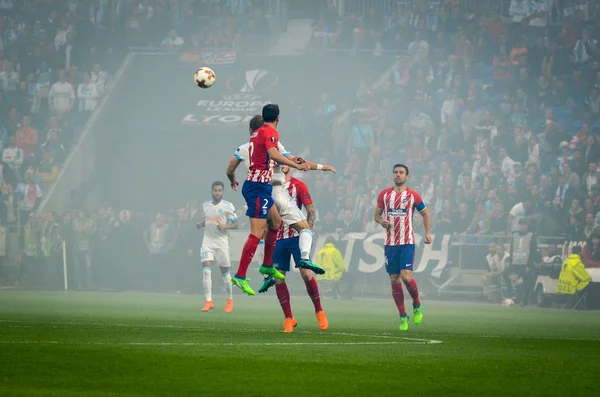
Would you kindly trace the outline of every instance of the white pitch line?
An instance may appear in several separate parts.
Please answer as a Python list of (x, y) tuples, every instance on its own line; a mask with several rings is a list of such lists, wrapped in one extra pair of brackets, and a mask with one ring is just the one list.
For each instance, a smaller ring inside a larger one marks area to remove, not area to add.
[(31, 344), (46, 345), (89, 345), (112, 346), (214, 346), (225, 347), (229, 346), (233, 347), (248, 346), (319, 346), (366, 345), (397, 345), (420, 344), (429, 344), (436, 341), (407, 341), (403, 342), (399, 341), (373, 342), (366, 341), (362, 342), (275, 342), (255, 343), (257, 342), (248, 343), (242, 342), (238, 343), (196, 342), (80, 342), (74, 341), (70, 342), (48, 341), (29, 341), (25, 340), (5, 341), (0, 340), (0, 344)]
[[(63, 326), (101, 327), (109, 327), (140, 328), (154, 328), (159, 329), (163, 328), (172, 329), (203, 331), (218, 331), (229, 330), (242, 333), (269, 332), (273, 332), (273, 329), (259, 328), (243, 328), (229, 329), (225, 327), (182, 326), (166, 324), (149, 324), (105, 323), (69, 322), (47, 322), (38, 324), (44, 325)], [(318, 332), (303, 330), (295, 330), (294, 333), (311, 334), (324, 334), (341, 336), (354, 337), (390, 339), (419, 342), (417, 343), (438, 344), (444, 341), (421, 338), (410, 338), (387, 334), (367, 334), (340, 332)], [(4, 320), (0, 320), (0, 322), (6, 322), (20, 325), (21, 321)], [(21, 328), (26, 327), (33, 327), (33, 325), (25, 326), (8, 326)]]
[[(137, 328), (173, 329), (203, 331), (221, 331), (226, 330), (243, 333), (264, 332), (273, 332), (273, 329), (261, 328), (245, 328), (209, 327), (183, 325), (165, 324), (141, 324), (119, 323), (81, 322), (63, 322), (57, 321), (33, 323), (26, 323), (20, 320), (0, 319), (0, 323), (15, 324), (25, 324), (22, 326), (7, 326), (15, 328), (30, 328), (40, 325), (67, 326), (96, 327), (114, 327)], [(469, 338), (481, 338), (485, 339), (492, 338), (543, 340), (584, 341), (598, 342), (600, 338), (560, 337), (530, 336), (522, 335), (469, 335), (447, 334), (435, 334), (436, 337), (464, 339)], [(344, 336), (362, 337), (392, 339), (427, 341), (432, 344), (441, 343), (445, 343), (439, 340), (401, 337), (390, 333), (368, 334), (360, 334), (340, 332), (318, 332), (303, 330), (295, 330), (294, 333), (313, 334), (324, 334)]]
[[(333, 345), (344, 344), (355, 345), (366, 344), (440, 344), (444, 342), (440, 340), (421, 338), (402, 337), (389, 334), (367, 334), (340, 332), (321, 332), (317, 333), (313, 331), (297, 330), (293, 333), (320, 335), (329, 335), (364, 338), (385, 339), (395, 340), (395, 342), (390, 341), (386, 342), (308, 342), (304, 344), (312, 345), (327, 344)], [(163, 328), (202, 331), (222, 331), (228, 328), (210, 327), (181, 326), (164, 324), (137, 324), (115, 323), (111, 324), (99, 323), (69, 322), (47, 322), (45, 323), (37, 323), (42, 325), (65, 326), (109, 327), (112, 326), (128, 328), (154, 328), (158, 329)], [(274, 330), (263, 328), (237, 328), (231, 331), (247, 333), (272, 332)], [(34, 327), (33, 323), (28, 325), (9, 325), (9, 327), (19, 328)], [(22, 322), (15, 320), (0, 320), (0, 322), (4, 322), (14, 324), (22, 324)], [(255, 345), (272, 345), (268, 342), (266, 343), (258, 343)], [(276, 342), (272, 342), (274, 346), (280, 344)], [(291, 344), (302, 344), (305, 342), (299, 342)], [(253, 343), (244, 343), (247, 345), (253, 345)], [(1, 340), (0, 343), (7, 343)], [(226, 344), (221, 345), (226, 347)]]

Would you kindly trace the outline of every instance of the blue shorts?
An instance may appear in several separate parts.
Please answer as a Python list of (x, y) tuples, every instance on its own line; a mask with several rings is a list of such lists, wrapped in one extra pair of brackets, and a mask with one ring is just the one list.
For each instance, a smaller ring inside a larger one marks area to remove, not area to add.
[(388, 246), (384, 246), (385, 262), (385, 266), (387, 274), (400, 274), (402, 270), (413, 270), (413, 266), (415, 251), (415, 244), (404, 244), (406, 245)]
[(294, 237), (280, 240), (277, 241), (273, 255), (273, 263), (277, 265), (277, 269), (281, 271), (290, 272), (290, 258), (293, 256), (296, 266), (297, 267), (300, 262), (301, 258), (301, 254), (299, 246), (299, 235)]
[(261, 182), (255, 182), (246, 180), (243, 184), (242, 193), (248, 207), (246, 213), (247, 217), (262, 219), (267, 219), (270, 208), (273, 206), (274, 202), (272, 195), (272, 187), (270, 184)]

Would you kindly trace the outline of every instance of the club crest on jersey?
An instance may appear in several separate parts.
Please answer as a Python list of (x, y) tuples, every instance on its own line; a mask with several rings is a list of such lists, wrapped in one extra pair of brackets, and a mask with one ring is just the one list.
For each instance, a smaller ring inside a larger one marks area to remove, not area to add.
[(408, 203), (408, 198), (407, 200), (406, 198), (402, 200), (401, 203), (404, 204)]

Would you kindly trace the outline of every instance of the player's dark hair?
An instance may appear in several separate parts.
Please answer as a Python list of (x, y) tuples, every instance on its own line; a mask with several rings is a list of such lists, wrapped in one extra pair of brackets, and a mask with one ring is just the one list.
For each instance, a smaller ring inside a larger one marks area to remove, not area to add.
[(580, 255), (582, 253), (582, 249), (581, 246), (573, 246), (571, 250), (571, 253), (576, 255)]
[(220, 181), (216, 181), (212, 183), (211, 189), (212, 191), (215, 187), (219, 186), (224, 189), (224, 183)]
[(250, 130), (255, 131), (263, 125), (264, 125), (264, 120), (262, 116), (260, 115), (256, 115), (250, 120), (249, 125)]
[(394, 172), (396, 168), (400, 167), (405, 169), (407, 177), (409, 174), (409, 170), (407, 166), (403, 164), (396, 164), (393, 166), (393, 170)]
[(262, 117), (264, 120), (264, 122), (275, 122), (277, 119), (280, 113), (279, 106), (276, 104), (268, 104), (263, 107), (262, 112)]

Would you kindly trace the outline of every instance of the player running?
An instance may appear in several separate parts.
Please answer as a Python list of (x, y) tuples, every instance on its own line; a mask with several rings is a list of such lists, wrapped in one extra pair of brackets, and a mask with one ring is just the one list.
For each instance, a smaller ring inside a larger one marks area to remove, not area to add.
[[(304, 205), (307, 215), (304, 221), (306, 228), (299, 234), (294, 227), (282, 225), (279, 232), (274, 254), (274, 262), (283, 274), (290, 271), (290, 259), (292, 255), (297, 268), (305, 260), (309, 258), (311, 247), (302, 247), (300, 240), (301, 233), (308, 232), (313, 228), (315, 217), (315, 211), (307, 185), (302, 181), (291, 176), (289, 167), (281, 165), (281, 170), (285, 177), (285, 188), (296, 205), (300, 210)], [(275, 284), (278, 299), (284, 314), (284, 333), (292, 333), (297, 323), (292, 314), (289, 291), (285, 280), (276, 280), (270, 276), (266, 276), (258, 292), (262, 293), (267, 291), (271, 286)], [(316, 315), (320, 329), (324, 331), (328, 329), (328, 320), (321, 305), (319, 289), (315, 278), (310, 270), (300, 267), (300, 273), (305, 283), (307, 292), (313, 303)]]
[[(310, 253), (312, 246), (312, 233), (304, 215), (296, 205), (289, 195), (286, 189), (282, 188), (285, 182), (285, 176), (281, 170), (282, 165), (278, 164), (274, 167), (273, 177), (270, 182), (272, 189), (273, 200), (277, 209), (278, 213), (285, 224), (289, 225), (299, 233), (300, 246), (303, 253), (301, 260), (298, 264), (298, 267), (313, 271), (318, 274), (324, 274), (325, 270), (310, 260)], [(230, 180), (232, 189), (237, 190), (238, 181), (235, 177), (235, 171), (241, 162), (249, 163), (250, 149), (251, 142), (240, 146), (236, 151), (227, 168), (227, 175)], [(292, 156), (279, 141), (278, 146), (279, 152), (290, 160), (296, 163), (300, 162), (308, 165), (311, 170), (319, 170), (335, 172), (335, 168), (328, 165), (316, 164), (298, 157)], [(251, 135), (259, 128), (263, 121), (261, 116), (257, 115), (250, 122), (249, 130)], [(270, 281), (270, 286), (274, 285), (273, 277), (267, 277)]]
[(301, 170), (307, 170), (311, 167), (307, 163), (298, 164), (282, 155), (278, 150), (279, 135), (276, 129), (279, 121), (279, 107), (275, 104), (266, 104), (262, 110), (263, 125), (254, 130), (249, 143), (248, 174), (241, 190), (248, 208), (246, 214), (250, 219), (250, 225), (251, 231), (243, 247), (238, 270), (232, 278), (232, 284), (238, 287), (245, 293), (249, 295), (255, 295), (254, 291), (250, 286), (246, 274), (255, 253), (260, 240), (264, 237), (264, 259), (259, 271), (262, 275), (270, 275), (279, 279), (285, 279), (284, 275), (277, 271), (273, 265), (272, 261), (278, 230), (281, 225), (281, 219), (277, 210), (273, 205), (271, 180), (276, 162)]
[(205, 228), (201, 249), (201, 260), (203, 268), (203, 285), (205, 300), (206, 301), (202, 311), (207, 312), (213, 310), (215, 307), (212, 300), (212, 276), (211, 272), (214, 261), (219, 265), (228, 296), (225, 308), (225, 312), (231, 312), (233, 308), (233, 299), (231, 277), (229, 270), (230, 269), (229, 242), (228, 230), (234, 229), (238, 229), (238, 219), (233, 204), (227, 201), (223, 200), (224, 188), (223, 182), (215, 181), (212, 185), (211, 189), (212, 193), (212, 201), (207, 201), (203, 203), (204, 220), (196, 225), (198, 229)]
[(408, 316), (405, 309), (402, 283), (404, 283), (413, 301), (413, 320), (415, 325), (421, 324), (423, 315), (416, 282), (412, 277), (415, 246), (414, 230), (412, 220), (415, 208), (422, 215), (425, 229), (425, 243), (429, 245), (432, 241), (430, 232), (431, 226), (431, 220), (430, 215), (420, 195), (415, 191), (405, 186), (410, 172), (408, 167), (402, 164), (396, 164), (393, 168), (393, 176), (394, 186), (379, 192), (374, 220), (386, 229), (386, 240), (384, 249), (386, 270), (391, 280), (392, 294), (400, 315), (400, 330), (405, 332), (408, 328)]

